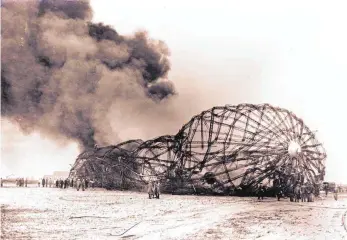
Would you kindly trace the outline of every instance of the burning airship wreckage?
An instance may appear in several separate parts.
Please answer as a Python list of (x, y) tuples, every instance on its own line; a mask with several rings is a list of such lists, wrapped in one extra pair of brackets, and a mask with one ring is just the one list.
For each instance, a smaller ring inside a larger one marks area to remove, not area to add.
[(235, 106), (230, 105), (214, 107), (195, 116), (174, 135), (162, 136), (148, 141), (132, 140), (117, 145), (93, 149), (80, 154), (70, 172), (72, 178), (78, 176), (93, 179), (97, 185), (108, 188), (123, 189), (140, 189), (153, 178), (162, 182), (162, 192), (169, 192), (182, 191), (194, 193), (211, 193), (230, 194), (239, 191), (253, 191), (255, 186), (261, 183), (268, 184), (276, 178), (283, 179), (288, 183), (300, 179), (304, 182), (315, 184), (324, 179), (326, 154), (322, 144), (318, 142), (313, 132), (305, 125), (303, 121), (290, 111), (267, 104), (257, 105), (242, 104)]

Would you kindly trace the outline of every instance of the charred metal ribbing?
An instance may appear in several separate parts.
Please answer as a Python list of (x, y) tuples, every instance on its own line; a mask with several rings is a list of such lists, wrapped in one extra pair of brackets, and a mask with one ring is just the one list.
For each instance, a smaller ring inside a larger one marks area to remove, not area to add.
[(193, 186), (194, 190), (201, 188), (216, 192), (227, 193), (236, 189), (241, 189), (251, 188), (261, 182), (267, 184), (277, 177), (288, 179), (288, 184), (296, 179), (315, 184), (324, 179), (326, 154), (322, 144), (318, 142), (315, 136), (299, 117), (285, 109), (276, 107), (267, 104), (256, 105), (248, 104), (241, 104), (236, 106), (229, 105), (214, 107), (195, 116), (173, 136), (163, 136), (143, 142), (139, 140), (132, 140), (115, 146), (111, 146), (84, 152), (78, 157), (74, 166), (71, 171), (72, 175), (81, 175), (100, 179), (100, 173), (109, 176), (107, 181), (117, 181), (113, 185), (119, 185), (119, 181), (136, 184), (148, 182), (152, 178), (159, 179), (168, 184), (182, 187)]

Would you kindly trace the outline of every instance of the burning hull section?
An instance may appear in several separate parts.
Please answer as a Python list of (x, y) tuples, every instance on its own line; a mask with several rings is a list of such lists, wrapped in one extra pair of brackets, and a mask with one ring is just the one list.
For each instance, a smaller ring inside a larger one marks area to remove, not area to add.
[[(105, 152), (114, 151), (112, 146), (96, 152), (86, 159), (83, 155), (90, 156), (86, 153), (80, 155), (75, 169), (84, 169), (85, 174), (97, 171), (99, 182), (103, 183), (104, 179), (117, 185), (117, 189), (125, 180), (127, 186), (132, 187), (143, 185), (152, 179), (162, 181), (162, 192), (183, 191), (197, 193), (232, 194), (238, 192), (253, 192), (259, 183), (271, 186), (275, 178), (282, 179), (283, 183), (289, 187), (300, 181), (315, 185), (324, 179), (326, 157), (325, 150), (302, 120), (288, 110), (277, 108), (267, 104), (260, 105), (243, 104), (235, 106), (227, 105), (213, 108), (193, 117), (187, 124), (183, 126), (175, 136), (163, 136), (144, 142), (138, 142), (121, 155), (121, 151), (111, 156)], [(126, 143), (117, 145), (117, 149), (127, 145)], [(83, 165), (83, 160), (88, 163)]]

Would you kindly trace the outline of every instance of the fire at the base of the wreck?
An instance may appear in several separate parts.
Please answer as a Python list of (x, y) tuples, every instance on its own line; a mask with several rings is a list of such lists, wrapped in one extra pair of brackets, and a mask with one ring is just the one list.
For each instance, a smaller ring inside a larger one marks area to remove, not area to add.
[[(78, 156), (67, 178), (53, 182), (49, 178), (33, 185), (23, 180), (17, 182), (17, 188), (8, 187), (9, 182), (2, 182), (1, 231), (5, 239), (102, 239), (112, 237), (135, 239), (250, 239), (258, 238), (269, 239), (321, 239), (322, 237), (334, 239), (344, 239), (347, 233), (345, 223), (347, 200), (346, 186), (324, 182), (326, 154), (322, 144), (318, 142), (314, 133), (295, 115), (289, 111), (266, 104), (260, 105), (243, 104), (234, 106), (227, 105), (213, 108), (195, 116), (174, 135), (161, 136), (147, 141), (131, 140), (116, 145), (87, 149)], [(216, 197), (206, 195), (221, 195)]]
[(318, 142), (314, 133), (293, 113), (285, 109), (265, 104), (258, 105), (246, 104), (241, 104), (236, 106), (227, 105), (214, 107), (195, 116), (174, 135), (161, 136), (147, 141), (137, 140), (131, 140), (115, 145), (103, 147), (96, 146), (92, 149), (88, 149), (79, 155), (70, 172), (70, 179), (87, 179), (93, 182), (95, 186), (111, 189), (126, 190), (138, 190), (145, 189), (150, 182), (155, 181), (160, 183), (162, 193), (224, 195), (258, 195), (260, 199), (265, 195), (276, 196), (279, 200), (286, 196), (295, 201), (302, 199), (306, 201), (314, 201), (314, 196), (317, 196), (325, 175), (325, 168), (326, 154), (322, 144)]

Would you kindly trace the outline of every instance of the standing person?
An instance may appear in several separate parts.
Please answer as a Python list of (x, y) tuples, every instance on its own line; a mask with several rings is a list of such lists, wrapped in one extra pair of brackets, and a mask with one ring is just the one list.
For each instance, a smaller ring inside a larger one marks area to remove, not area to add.
[(324, 183), (324, 184), (323, 188), (325, 192), (325, 196), (327, 197), (328, 195), (329, 187), (328, 183)]
[(334, 198), (337, 202), (338, 196), (338, 188), (339, 187), (335, 186), (334, 191)]
[(257, 193), (258, 197), (258, 200), (262, 199), (261, 200), (265, 199), (264, 198), (265, 190), (265, 188), (262, 183), (259, 183), (258, 188), (258, 195)]
[(147, 188), (148, 196), (149, 194), (149, 198), (150, 200), (153, 196), (154, 198), (154, 185), (152, 181), (153, 180), (149, 180)]
[(60, 187), (59, 186), (59, 182), (57, 178), (55, 184), (56, 184), (56, 188)]
[(25, 187), (27, 187), (27, 186), (28, 181), (26, 177), (25, 179)]
[(77, 191), (79, 191), (79, 189), (81, 185), (81, 180), (78, 178), (77, 177), (76, 184)]
[(89, 184), (89, 180), (87, 179), (85, 179), (85, 188), (87, 189)]
[(3, 181), (1, 177), (0, 180), (0, 186), (3, 187)]
[(85, 191), (85, 178), (83, 178), (82, 177), (81, 182), (82, 191)]
[(160, 196), (160, 183), (161, 182), (157, 181), (155, 183), (155, 195), (158, 200)]
[(70, 183), (70, 187), (72, 187), (73, 189), (74, 185), (74, 181), (72, 177), (71, 179)]
[(45, 180), (46, 179), (42, 178), (42, 187), (45, 187)]

